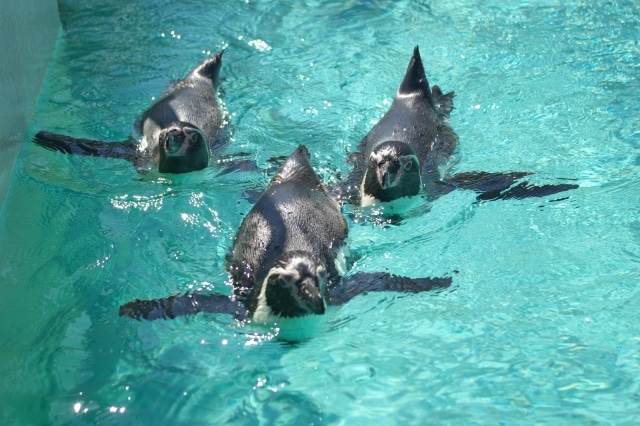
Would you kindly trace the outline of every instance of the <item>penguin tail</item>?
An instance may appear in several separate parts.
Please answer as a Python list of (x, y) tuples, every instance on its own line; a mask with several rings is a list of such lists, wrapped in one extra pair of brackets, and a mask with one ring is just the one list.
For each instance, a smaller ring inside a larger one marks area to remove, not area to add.
[(223, 49), (208, 58), (197, 67), (193, 72), (210, 79), (215, 83), (217, 83), (219, 74), (222, 64), (222, 57), (225, 50)]

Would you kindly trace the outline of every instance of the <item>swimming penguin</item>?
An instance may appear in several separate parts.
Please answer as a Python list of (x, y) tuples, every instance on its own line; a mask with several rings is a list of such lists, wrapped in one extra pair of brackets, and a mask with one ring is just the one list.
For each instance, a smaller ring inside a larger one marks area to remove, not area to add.
[(210, 164), (211, 150), (222, 138), (223, 114), (217, 99), (216, 86), (221, 65), (223, 50), (205, 60), (191, 71), (182, 79), (169, 86), (161, 98), (145, 111), (135, 125), (135, 133), (141, 135), (122, 142), (105, 142), (79, 138), (42, 131), (36, 134), (33, 141), (44, 148), (64, 153), (125, 159), (133, 163), (141, 173), (155, 166), (160, 173), (182, 173), (204, 169)]
[(512, 191), (506, 191), (519, 179), (530, 174), (526, 172), (493, 173), (481, 172), (472, 172), (441, 178), (440, 168), (447, 163), (456, 148), (458, 137), (449, 123), (449, 116), (453, 108), (454, 91), (444, 94), (438, 86), (429, 87), (419, 50), (416, 46), (404, 77), (398, 89), (391, 107), (380, 120), (361, 141), (356, 152), (349, 157), (354, 166), (345, 181), (332, 189), (332, 193), (340, 200), (363, 206), (392, 201), (402, 197), (413, 196), (423, 193), (431, 200), (456, 188), (473, 190), (480, 193), (480, 199), (513, 198), (547, 195), (577, 187), (577, 185), (555, 185), (533, 186), (525, 182)]
[(339, 206), (326, 192), (321, 181), (310, 166), (308, 150), (301, 144), (281, 167), (265, 191), (244, 219), (238, 231), (232, 250), (227, 259), (227, 266), (233, 286), (233, 295), (229, 297), (216, 294), (197, 293), (152, 300), (135, 300), (120, 307), (120, 314), (136, 318), (155, 319), (202, 312), (227, 313), (240, 318), (248, 317), (259, 323), (275, 322), (281, 319), (323, 314), (327, 304), (339, 305), (362, 293), (374, 291), (394, 291), (419, 292), (450, 285), (452, 278), (409, 278), (383, 273), (358, 273), (343, 278), (344, 268), (337, 261), (348, 234), (348, 226)]

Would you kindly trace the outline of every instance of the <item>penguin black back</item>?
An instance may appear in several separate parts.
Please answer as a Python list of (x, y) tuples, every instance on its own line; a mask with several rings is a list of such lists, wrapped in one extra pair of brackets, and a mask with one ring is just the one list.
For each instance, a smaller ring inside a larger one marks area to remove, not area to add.
[(457, 144), (458, 138), (448, 122), (449, 114), (453, 108), (453, 102), (454, 92), (443, 94), (439, 87), (435, 86), (430, 90), (418, 46), (416, 46), (403, 79), (397, 91), (393, 102), (390, 108), (380, 120), (361, 141), (359, 147), (365, 158), (369, 157), (375, 148), (380, 144), (387, 141), (398, 141), (406, 143), (415, 151), (422, 168), (422, 175), (432, 173), (431, 169), (440, 165), (452, 155)]
[(222, 62), (223, 50), (210, 57), (190, 71), (185, 78), (168, 87), (163, 96), (144, 113), (140, 119), (140, 130), (152, 156), (156, 158), (162, 148), (161, 139), (163, 130), (177, 122), (188, 123), (201, 131), (207, 144), (215, 146), (223, 119), (216, 95), (216, 86)]
[(289, 253), (306, 253), (327, 271), (329, 281), (336, 281), (339, 277), (334, 264), (335, 256), (348, 234), (348, 226), (338, 204), (327, 195), (320, 180), (310, 166), (308, 150), (301, 144), (286, 161), (241, 224), (232, 252), (228, 259), (229, 268), (237, 295), (248, 299), (247, 306), (250, 312), (255, 310), (264, 280), (279, 258)]

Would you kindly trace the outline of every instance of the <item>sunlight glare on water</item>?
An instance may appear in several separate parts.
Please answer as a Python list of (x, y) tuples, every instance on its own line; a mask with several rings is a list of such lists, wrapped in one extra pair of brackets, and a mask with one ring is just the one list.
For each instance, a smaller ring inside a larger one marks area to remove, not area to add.
[[(640, 422), (640, 335), (638, 327), (640, 148), (639, 68), (640, 8), (634, 1), (594, 3), (581, 1), (506, 2), (420, 1), (372, 2), (316, 0), (299, 3), (280, 1), (59, 1), (63, 29), (0, 218), (1, 338), (2, 424), (246, 424), (602, 423), (629, 424)], [(446, 291), (418, 294), (366, 294), (327, 311), (297, 343), (286, 340), (280, 325), (260, 326), (220, 315), (200, 315), (148, 322), (118, 317), (118, 306), (136, 298), (155, 298), (199, 290), (231, 294), (224, 262), (238, 227), (251, 206), (249, 194), (265, 187), (274, 171), (270, 159), (288, 155), (302, 142), (309, 148), (314, 168), (326, 182), (336, 182), (351, 170), (346, 157), (389, 107), (415, 46), (419, 44), (429, 83), (456, 93), (450, 123), (461, 139), (447, 171), (529, 171), (532, 183), (579, 183), (580, 189), (550, 197), (480, 202), (469, 192), (455, 191), (431, 203), (416, 199), (404, 206), (345, 207), (351, 250), (358, 257), (352, 271), (384, 271), (411, 276), (452, 276), (454, 285)], [(257, 162), (259, 169), (220, 174), (220, 165), (186, 175), (139, 174), (127, 161), (61, 155), (38, 147), (29, 141), (39, 129), (113, 142), (128, 139), (137, 117), (174, 81), (207, 56), (225, 47), (220, 89), (233, 135), (221, 154)]]

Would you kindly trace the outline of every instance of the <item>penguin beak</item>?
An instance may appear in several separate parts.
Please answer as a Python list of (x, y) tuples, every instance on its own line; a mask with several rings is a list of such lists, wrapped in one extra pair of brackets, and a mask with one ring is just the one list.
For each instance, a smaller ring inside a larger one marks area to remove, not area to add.
[(198, 139), (197, 133), (188, 128), (184, 128), (181, 130), (173, 129), (167, 133), (165, 148), (168, 155), (173, 156), (178, 156), (185, 155), (192, 145), (195, 145)]
[(379, 186), (383, 189), (387, 189), (393, 187), (396, 182), (397, 169), (391, 161), (386, 161), (380, 165), (377, 170)]
[(168, 132), (166, 139), (165, 148), (168, 155), (177, 155), (182, 154), (183, 148), (183, 141), (184, 137), (181, 131), (172, 130)]
[(308, 310), (315, 314), (324, 314), (325, 310), (324, 301), (322, 296), (315, 282), (312, 278), (308, 277), (297, 283), (299, 299), (305, 306)]

